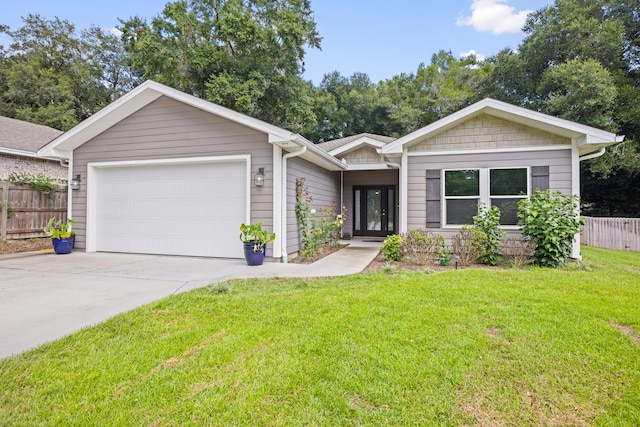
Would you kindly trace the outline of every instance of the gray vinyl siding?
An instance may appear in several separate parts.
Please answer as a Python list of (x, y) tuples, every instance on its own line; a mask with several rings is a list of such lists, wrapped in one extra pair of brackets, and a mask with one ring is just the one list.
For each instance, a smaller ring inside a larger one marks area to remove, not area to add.
[(565, 194), (571, 194), (572, 188), (571, 157), (571, 149), (565, 150), (555, 150), (486, 154), (414, 156), (408, 156), (407, 213), (407, 229), (424, 228), (426, 223), (426, 170), (459, 169), (545, 166), (549, 166), (549, 185), (551, 189), (560, 191)]
[(347, 213), (345, 223), (343, 228), (344, 233), (348, 233), (353, 237), (354, 217), (355, 209), (353, 203), (354, 196), (353, 191), (353, 186), (376, 185), (395, 185), (396, 189), (396, 207), (395, 218), (398, 219), (399, 212), (397, 207), (399, 200), (399, 174), (397, 169), (389, 169), (385, 170), (365, 171), (344, 171), (344, 178), (343, 198)]
[(85, 249), (86, 239), (86, 191), (88, 183), (87, 163), (96, 162), (179, 158), (238, 155), (251, 154), (251, 169), (254, 174), (260, 166), (265, 168), (265, 187), (259, 188), (252, 185), (251, 192), (251, 222), (261, 221), (267, 229), (272, 230), (273, 224), (273, 151), (267, 135), (204, 111), (184, 104), (167, 97), (162, 97), (129, 116), (106, 131), (76, 149), (73, 154), (73, 174), (81, 174), (82, 180), (81, 189), (73, 192), (72, 218), (78, 222), (74, 227), (77, 234), (76, 246)]
[(296, 178), (305, 178), (305, 183), (313, 200), (311, 205), (316, 211), (318, 216), (321, 210), (334, 201), (337, 209), (339, 209), (340, 199), (340, 172), (336, 172), (328, 171), (303, 159), (296, 157), (287, 160), (287, 253), (289, 254), (298, 252), (300, 248), (300, 226), (295, 212), (296, 198)]

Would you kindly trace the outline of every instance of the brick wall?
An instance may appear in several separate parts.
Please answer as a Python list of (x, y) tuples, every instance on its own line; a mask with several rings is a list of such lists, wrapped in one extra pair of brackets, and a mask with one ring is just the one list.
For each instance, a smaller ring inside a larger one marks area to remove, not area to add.
[(17, 156), (0, 153), (0, 181), (6, 180), (11, 172), (15, 172), (19, 173), (42, 174), (49, 177), (67, 179), (68, 177), (68, 169), (62, 166), (56, 161)]

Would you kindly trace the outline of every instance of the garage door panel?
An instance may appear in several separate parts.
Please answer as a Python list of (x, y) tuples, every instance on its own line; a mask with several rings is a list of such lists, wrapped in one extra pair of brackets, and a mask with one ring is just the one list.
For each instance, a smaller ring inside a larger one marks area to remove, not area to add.
[(115, 167), (96, 169), (96, 250), (101, 251), (223, 257), (242, 257), (242, 247), (238, 239), (238, 226), (246, 219), (247, 205), (246, 161)]

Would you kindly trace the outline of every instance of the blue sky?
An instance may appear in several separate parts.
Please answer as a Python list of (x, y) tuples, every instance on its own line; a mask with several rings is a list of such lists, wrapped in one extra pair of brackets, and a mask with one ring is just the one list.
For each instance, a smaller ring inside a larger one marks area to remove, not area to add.
[[(322, 50), (308, 50), (305, 61), (305, 78), (318, 84), (325, 73), (336, 70), (346, 77), (358, 71), (368, 74), (373, 82), (388, 79), (398, 74), (415, 72), (420, 63), (429, 64), (433, 54), (441, 50), (449, 50), (456, 56), (472, 51), (480, 55), (491, 56), (506, 47), (516, 48), (525, 36), (520, 30), (527, 12), (537, 10), (554, 2), (550, 0), (451, 0), (447, 1), (409, 0), (310, 0), (318, 30), (323, 38)], [(21, 17), (30, 14), (39, 14), (49, 19), (57, 16), (76, 25), (77, 30), (94, 25), (107, 29), (118, 26), (118, 18), (126, 19), (136, 15), (149, 19), (159, 14), (168, 0), (111, 0), (107, 2), (88, 2), (84, 0), (6, 0), (0, 15), (0, 23), (16, 29), (22, 25)], [(7, 39), (0, 37), (0, 44), (7, 45)]]

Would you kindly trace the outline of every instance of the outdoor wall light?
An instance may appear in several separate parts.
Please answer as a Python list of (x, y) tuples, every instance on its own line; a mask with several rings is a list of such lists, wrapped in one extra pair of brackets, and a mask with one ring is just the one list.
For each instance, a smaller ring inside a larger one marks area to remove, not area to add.
[(79, 190), (80, 188), (81, 179), (81, 175), (76, 173), (70, 183), (70, 186), (71, 190)]
[(255, 175), (254, 179), (254, 183), (256, 187), (260, 187), (264, 186), (264, 168), (262, 167), (258, 169), (258, 173)]

